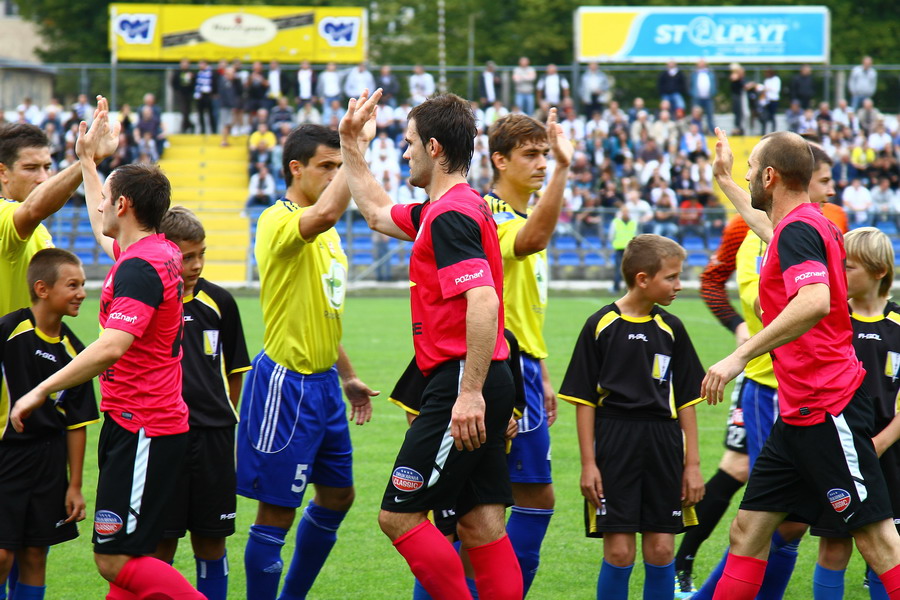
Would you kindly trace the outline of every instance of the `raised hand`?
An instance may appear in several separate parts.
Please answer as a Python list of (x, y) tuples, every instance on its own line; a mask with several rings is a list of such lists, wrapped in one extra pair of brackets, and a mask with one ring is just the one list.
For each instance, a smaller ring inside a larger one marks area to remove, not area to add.
[(558, 122), (557, 109), (552, 107), (549, 111), (546, 124), (546, 130), (551, 151), (558, 165), (564, 167), (568, 167), (571, 163), (574, 153), (574, 149), (569, 139), (566, 137), (562, 127)]
[(97, 96), (98, 102), (90, 128), (83, 120), (79, 125), (79, 134), (76, 144), (76, 153), (80, 160), (92, 162), (97, 164), (115, 152), (118, 146), (121, 123), (117, 122), (110, 125), (108, 115), (108, 102), (103, 96)]
[(717, 127), (715, 133), (717, 137), (715, 159), (713, 163), (713, 173), (715, 178), (731, 178), (734, 160), (734, 157), (728, 141), (726, 133), (722, 129)]
[(358, 141), (371, 141), (375, 135), (375, 118), (378, 102), (382, 95), (382, 89), (378, 88), (372, 95), (368, 97), (368, 90), (364, 90), (363, 94), (358, 99), (352, 98), (348, 101), (348, 108), (339, 125), (339, 131), (343, 144)]

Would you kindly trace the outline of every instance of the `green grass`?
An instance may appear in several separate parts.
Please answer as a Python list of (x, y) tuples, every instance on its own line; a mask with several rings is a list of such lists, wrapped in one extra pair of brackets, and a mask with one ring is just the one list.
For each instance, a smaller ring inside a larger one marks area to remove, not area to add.
[[(381, 391), (371, 424), (351, 428), (355, 450), (356, 503), (342, 526), (336, 546), (310, 594), (310, 600), (385, 600), (411, 597), (412, 578), (405, 563), (378, 528), (376, 517), (384, 487), (407, 422), (402, 412), (385, 399), (412, 354), (408, 300), (404, 298), (378, 297), (349, 297), (344, 318), (344, 345), (359, 375), (372, 387)], [(583, 537), (582, 502), (578, 482), (580, 473), (573, 407), (563, 405), (557, 423), (551, 428), (557, 508), (543, 547), (541, 568), (528, 598), (569, 600), (594, 598), (602, 542)], [(104, 597), (107, 586), (94, 569), (90, 545), (90, 520), (81, 523), (82, 538), (53, 548), (49, 559), (47, 599), (84, 600)], [(550, 354), (548, 364), (553, 382), (559, 385), (577, 334), (587, 316), (609, 301), (610, 297), (554, 296), (550, 302), (546, 330)], [(697, 298), (681, 298), (670, 309), (684, 320), (705, 367), (727, 354), (733, 346), (733, 339), (712, 317)], [(712, 407), (702, 404), (698, 408), (702, 469), (706, 479), (714, 473), (722, 451), (727, 405)], [(231, 564), (230, 599), (245, 598), (242, 556), (247, 530), (255, 515), (255, 503), (239, 497), (236, 534), (227, 540)], [(799, 561), (787, 597), (811, 598), (811, 580), (818, 542), (807, 538), (801, 545)], [(735, 511), (734, 506), (700, 551), (694, 571), (703, 578), (718, 560), (727, 543), (727, 526)], [(250, 353), (260, 350), (263, 330), (257, 298), (241, 297), (239, 301)], [(80, 317), (69, 322), (86, 343), (97, 337), (97, 300), (85, 302)], [(90, 428), (84, 492), (91, 515), (96, 481), (96, 441), (99, 425)], [(862, 586), (863, 564), (857, 555), (848, 570), (846, 599), (869, 598)], [(195, 581), (191, 546), (183, 540), (175, 564), (191, 581)], [(640, 599), (643, 570), (639, 564), (632, 577), (630, 599)], [(282, 555), (288, 564), (292, 553), (291, 535)]]

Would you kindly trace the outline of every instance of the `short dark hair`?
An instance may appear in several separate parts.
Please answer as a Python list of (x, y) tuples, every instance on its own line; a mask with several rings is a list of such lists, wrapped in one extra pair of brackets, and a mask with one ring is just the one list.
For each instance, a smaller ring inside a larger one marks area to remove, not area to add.
[[(492, 157), (495, 152), (499, 153), (508, 159), (514, 150), (528, 143), (546, 143), (548, 138), (545, 126), (533, 118), (523, 114), (509, 114), (497, 120), (489, 129), (489, 155)], [(499, 174), (491, 158), (491, 163), (495, 181)]]
[(469, 102), (454, 94), (440, 94), (413, 108), (408, 115), (408, 120), (414, 120), (417, 133), (423, 145), (427, 148), (428, 141), (434, 137), (443, 147), (443, 157), (440, 163), (446, 173), (459, 173), (467, 176), (474, 151), (474, 139), (477, 133), (474, 114)]
[(29, 288), (29, 292), (32, 303), (37, 302), (38, 298), (34, 285), (39, 281), (43, 281), (47, 286), (51, 287), (55, 285), (59, 277), (59, 270), (62, 265), (69, 264), (81, 267), (82, 263), (78, 257), (70, 251), (59, 248), (47, 248), (39, 251), (33, 255), (27, 269), (27, 280)]
[(814, 167), (813, 155), (810, 144), (796, 133), (780, 131), (768, 134), (761, 139), (762, 143), (758, 153), (759, 167), (760, 173), (770, 166), (777, 171), (787, 189), (798, 191), (807, 191)]
[(831, 157), (816, 143), (809, 143), (812, 152), (814, 163), (814, 170), (819, 168), (823, 163), (833, 167), (834, 163)]
[(113, 203), (120, 195), (131, 201), (138, 223), (148, 230), (158, 232), (164, 215), (169, 208), (171, 199), (171, 187), (170, 182), (158, 166), (150, 164), (136, 163), (122, 166), (116, 169), (110, 176), (110, 192)]
[(169, 209), (163, 217), (160, 226), (160, 232), (164, 234), (167, 239), (175, 243), (184, 242), (203, 242), (205, 239), (205, 230), (201, 222), (193, 212), (182, 206), (174, 206)]
[(283, 145), (283, 156), (282, 167), (286, 186), (290, 187), (293, 178), (290, 168), (290, 162), (295, 160), (306, 166), (311, 158), (315, 155), (320, 145), (335, 149), (340, 149), (340, 138), (338, 132), (320, 125), (310, 124), (303, 124), (292, 130), (288, 135)]
[(671, 239), (654, 234), (641, 234), (632, 239), (625, 248), (621, 266), (623, 277), (629, 290), (634, 286), (637, 274), (642, 272), (651, 277), (655, 276), (662, 266), (662, 260), (669, 258), (677, 258), (683, 261), (686, 257), (686, 252), (678, 243)]
[(13, 123), (0, 125), (0, 162), (10, 168), (18, 160), (20, 151), (24, 148), (41, 147), (49, 147), (50, 143), (45, 133), (37, 126), (26, 123)]

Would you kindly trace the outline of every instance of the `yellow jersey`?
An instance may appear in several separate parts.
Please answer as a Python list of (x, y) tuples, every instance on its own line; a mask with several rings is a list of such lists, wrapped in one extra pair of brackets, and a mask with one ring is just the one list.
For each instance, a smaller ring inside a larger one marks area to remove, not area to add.
[(53, 247), (52, 237), (46, 227), (41, 223), (28, 239), (22, 239), (17, 232), (13, 220), (13, 214), (19, 205), (16, 201), (0, 198), (0, 283), (0, 317), (15, 310), (30, 307), (31, 301), (27, 281), (27, 268), (32, 257), (40, 250)]
[[(766, 244), (751, 230), (747, 234), (736, 254), (736, 275), (743, 315), (751, 336), (756, 334), (763, 329), (762, 322), (756, 314), (755, 305), (759, 295), (759, 269), (766, 250)], [(777, 388), (777, 382), (774, 374), (771, 356), (768, 352), (751, 360), (744, 369), (745, 376), (756, 382), (772, 388)]]
[(548, 297), (549, 273), (546, 250), (521, 257), (515, 255), (515, 239), (527, 221), (527, 215), (531, 213), (531, 209), (524, 215), (516, 211), (507, 203), (491, 193), (485, 196), (497, 226), (503, 265), (505, 325), (517, 338), (521, 351), (534, 358), (542, 359), (548, 356), (546, 344), (542, 334)]
[(346, 289), (348, 262), (337, 233), (333, 227), (310, 240), (304, 240), (300, 234), (299, 225), (301, 216), (306, 209), (283, 198), (262, 213), (258, 221), (255, 253), (260, 275), (260, 300), (265, 328), (264, 349), (267, 355), (277, 363), (293, 371), (304, 374), (325, 372), (336, 363), (342, 331), (341, 319)]

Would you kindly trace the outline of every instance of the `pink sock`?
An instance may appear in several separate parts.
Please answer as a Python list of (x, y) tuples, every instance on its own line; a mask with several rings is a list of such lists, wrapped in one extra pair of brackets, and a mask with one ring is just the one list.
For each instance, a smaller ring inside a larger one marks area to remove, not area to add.
[(472, 599), (466, 584), (464, 570), (458, 554), (454, 548), (430, 521), (425, 521), (398, 538), (394, 542), (395, 547), (408, 563), (412, 572), (434, 600), (451, 600)]
[(878, 576), (884, 586), (889, 598), (892, 600), (900, 600), (900, 565), (897, 565)]
[(496, 541), (467, 549), (476, 577), (476, 585), (480, 598), (487, 600), (521, 600), (523, 596), (523, 579), (519, 563), (508, 536), (504, 535)]
[(753, 600), (761, 587), (765, 572), (767, 562), (756, 558), (736, 555), (729, 552), (723, 574), (715, 590), (712, 600)]
[(139, 600), (206, 600), (176, 569), (164, 562), (150, 556), (132, 558), (121, 569), (114, 583), (117, 586), (131, 593)]
[(106, 597), (106, 600), (136, 600), (137, 597), (133, 594), (117, 586), (113, 583), (109, 583), (109, 592)]

